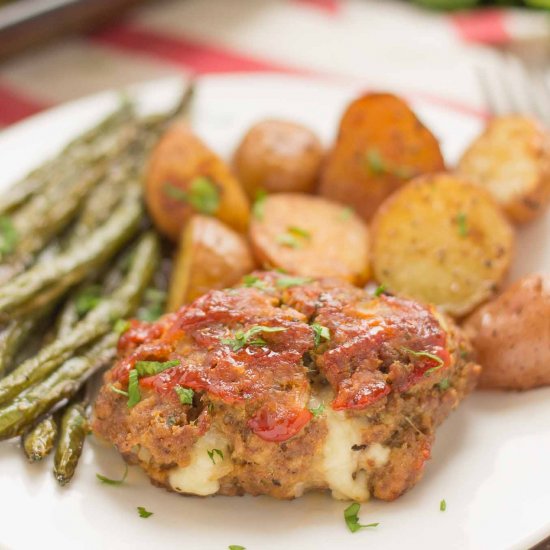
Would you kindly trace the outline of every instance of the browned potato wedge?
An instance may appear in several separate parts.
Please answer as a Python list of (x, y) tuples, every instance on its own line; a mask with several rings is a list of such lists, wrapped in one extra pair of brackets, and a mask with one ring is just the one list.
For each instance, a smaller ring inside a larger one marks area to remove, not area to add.
[(153, 151), (148, 167), (145, 188), (145, 195), (147, 206), (158, 230), (173, 240), (177, 240), (186, 221), (196, 212), (215, 216), (238, 231), (246, 231), (249, 219), (249, 203), (240, 185), (225, 163), (202, 142), (186, 125), (178, 124), (173, 126), (167, 131)]
[(477, 354), (477, 358), (483, 369), (480, 381), (481, 387), (517, 390), (523, 390), (550, 384), (550, 277), (546, 275), (531, 275), (519, 280), (498, 297), (481, 307), (467, 319), (465, 326)]
[(514, 233), (504, 215), (487, 192), (454, 176), (444, 173), (415, 179), (393, 195), (381, 206), (373, 221), (372, 232), (373, 245), (372, 252), (375, 278), (390, 291), (438, 305), (445, 311), (456, 316), (464, 315), (493, 294), (508, 269), (513, 253)]
[(363, 96), (351, 103), (341, 121), (337, 140), (322, 171), (320, 193), (325, 196), (352, 206), (364, 219), (369, 220), (386, 197), (414, 176), (444, 170), (444, 161), (436, 138), (419, 120), (403, 100), (391, 94), (372, 93)]
[(316, 135), (309, 129), (296, 123), (280, 120), (264, 120), (254, 125), (243, 138), (234, 155), (234, 168), (239, 179), (249, 196), (254, 199), (260, 189), (269, 192), (311, 192), (316, 185), (323, 154), (322, 146)]
[(262, 203), (250, 225), (250, 236), (254, 254), (264, 268), (281, 268), (289, 273), (301, 276), (328, 276), (339, 277), (357, 284), (365, 282), (369, 275), (369, 239), (367, 227), (351, 209), (323, 198), (302, 194), (281, 194), (268, 195)]
[(215, 218), (199, 215), (193, 215), (185, 226), (176, 257), (169, 290), (168, 305), (169, 312), (176, 310), (182, 305), (190, 302), (210, 290), (225, 288), (234, 284), (256, 267), (247, 242), (245, 238)]
[(486, 188), (503, 208), (513, 222), (527, 222), (541, 215), (550, 202), (550, 136), (546, 130), (534, 120), (527, 117), (517, 115), (498, 117), (492, 120), (484, 131), (467, 149), (459, 162), (458, 171), (467, 179)]

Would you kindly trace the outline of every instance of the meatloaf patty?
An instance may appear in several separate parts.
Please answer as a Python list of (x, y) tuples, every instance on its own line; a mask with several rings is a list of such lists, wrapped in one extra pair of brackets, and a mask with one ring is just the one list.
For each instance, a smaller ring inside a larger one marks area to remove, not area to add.
[(152, 325), (135, 321), (119, 341), (119, 359), (106, 376), (95, 406), (94, 432), (113, 443), (128, 461), (142, 466), (154, 483), (184, 494), (209, 495), (267, 494), (279, 498), (295, 498), (310, 490), (330, 490), (335, 498), (363, 501), (372, 496), (386, 500), (395, 499), (419, 480), (429, 457), (436, 427), (475, 385), (481, 368), (469, 360), (470, 346), (454, 324), (431, 307), (389, 295), (376, 296), (340, 281), (303, 279), (271, 272), (251, 274), (236, 288), (210, 292)]

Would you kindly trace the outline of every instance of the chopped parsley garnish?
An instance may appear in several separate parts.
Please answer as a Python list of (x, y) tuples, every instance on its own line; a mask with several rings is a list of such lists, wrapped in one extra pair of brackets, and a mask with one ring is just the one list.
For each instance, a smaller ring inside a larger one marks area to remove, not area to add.
[(213, 464), (216, 464), (216, 455), (219, 456), (222, 461), (223, 461), (224, 457), (223, 452), (219, 449), (216, 448), (211, 450), (207, 450), (207, 453)]
[(181, 404), (187, 405), (192, 405), (193, 401), (194, 391), (189, 388), (185, 388), (178, 385), (173, 388), (179, 399)]
[(165, 304), (167, 296), (165, 292), (155, 288), (148, 288), (144, 294), (144, 305), (140, 307), (137, 313), (137, 317), (141, 320), (150, 322), (155, 321), (164, 313)]
[(281, 234), (276, 237), (276, 242), (281, 245), (292, 248), (301, 248), (303, 245), (303, 241), (311, 238), (311, 233), (305, 229), (295, 226), (289, 226), (285, 232)]
[(343, 208), (339, 217), (341, 220), (345, 221), (350, 219), (354, 213), (354, 209), (350, 207), (345, 207), (344, 210)]
[(366, 155), (366, 159), (369, 169), (375, 174), (381, 174), (387, 171), (387, 169), (383, 159), (380, 153), (377, 149), (372, 148), (367, 151)]
[(265, 212), (265, 201), (268, 195), (266, 191), (260, 188), (256, 193), (255, 201), (252, 206), (252, 213), (255, 218), (260, 221), (263, 221)]
[(312, 280), (311, 278), (303, 277), (298, 277), (288, 276), (286, 277), (280, 277), (275, 283), (278, 288), (287, 288), (304, 284), (311, 282)]
[(273, 327), (256, 325), (245, 331), (240, 330), (235, 332), (234, 338), (225, 338), (220, 341), (223, 343), (231, 346), (233, 351), (237, 351), (248, 345), (258, 346), (262, 346), (266, 344), (266, 341), (260, 337), (254, 338), (257, 334), (264, 333), (268, 333), (281, 332), (287, 329), (283, 327)]
[(315, 418), (316, 417), (321, 416), (325, 409), (325, 405), (321, 403), (317, 407), (313, 407), (309, 408), (309, 410)]
[(103, 474), (96, 473), (96, 476), (98, 480), (105, 484), (116, 486), (123, 484), (127, 477), (128, 471), (128, 466), (129, 465), (125, 464), (125, 470), (123, 475), (121, 479), (117, 480), (114, 480), (102, 475)]
[(120, 395), (127, 397), (129, 396), (128, 392), (118, 388), (111, 384), (110, 387), (111, 391)]
[(243, 283), (245, 287), (250, 287), (259, 289), (263, 290), (269, 288), (266, 282), (256, 276), (252, 275), (245, 275), (243, 278)]
[(13, 252), (18, 240), (18, 235), (16, 230), (10, 218), (6, 216), (0, 216), (0, 259), (7, 255)]
[(445, 499), (444, 499), (440, 501), (440, 511), (444, 512), (445, 510), (446, 512), (446, 507), (447, 507)]
[(363, 528), (370, 528), (377, 527), (380, 523), (372, 523), (363, 525), (359, 523), (358, 513), (360, 509), (360, 503), (353, 503), (344, 510), (344, 516), (348, 529), (353, 533), (354, 533)]
[(450, 382), (448, 378), (444, 378), (446, 379), (442, 379), (438, 384), (438, 387), (443, 391), (447, 390), (450, 386)]
[(191, 181), (187, 190), (183, 190), (176, 186), (170, 183), (165, 184), (165, 192), (169, 197), (181, 202), (189, 204), (198, 212), (209, 215), (213, 214), (218, 210), (220, 202), (220, 192), (217, 186), (208, 177), (200, 176), (195, 178)]
[(424, 376), (427, 376), (438, 370), (443, 367), (444, 363), (442, 358), (434, 354), (424, 351), (415, 351), (405, 347), (400, 348), (408, 354), (412, 355), (416, 357), (425, 357), (437, 362), (437, 366), (433, 367), (429, 369), (424, 372)]
[(456, 222), (458, 226), (458, 232), (461, 237), (465, 237), (467, 236), (469, 232), (467, 215), (464, 213), (459, 213), (456, 217)]
[(128, 379), (128, 400), (127, 404), (130, 409), (132, 407), (141, 401), (141, 396), (139, 387), (138, 374), (137, 370), (133, 369), (129, 372)]
[(238, 545), (229, 545), (228, 550), (246, 550), (246, 548), (242, 546)]
[(119, 319), (115, 322), (113, 329), (116, 334), (121, 335), (127, 331), (130, 327), (131, 326), (129, 320)]
[(325, 340), (330, 340), (330, 332), (328, 328), (317, 323), (311, 325), (314, 332), (314, 340), (315, 346), (319, 345), (322, 339)]
[(153, 512), (147, 511), (144, 507), (139, 506), (137, 509), (138, 513), (141, 518), (148, 518), (153, 515)]
[(102, 287), (98, 285), (92, 285), (85, 288), (80, 292), (77, 295), (75, 299), (75, 309), (79, 316), (82, 317), (96, 307), (101, 302)]
[(139, 376), (142, 377), (150, 376), (158, 374), (170, 368), (181, 365), (179, 360), (173, 360), (169, 361), (162, 362), (150, 361), (136, 361), (135, 368)]
[(382, 284), (378, 286), (374, 292), (374, 296), (377, 297), (379, 297), (385, 292), (386, 288), (384, 284)]

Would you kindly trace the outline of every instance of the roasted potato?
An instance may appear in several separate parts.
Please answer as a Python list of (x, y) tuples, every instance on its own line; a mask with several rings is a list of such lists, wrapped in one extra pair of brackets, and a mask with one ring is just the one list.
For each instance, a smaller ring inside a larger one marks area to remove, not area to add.
[(372, 93), (363, 96), (351, 103), (341, 121), (337, 140), (322, 170), (321, 176), (320, 193), (325, 196), (352, 206), (364, 219), (369, 220), (386, 197), (414, 176), (444, 170), (444, 161), (436, 138), (419, 120), (403, 100), (391, 94)]
[(151, 155), (146, 176), (145, 197), (149, 211), (158, 230), (174, 241), (178, 239), (185, 222), (195, 213), (213, 215), (237, 230), (243, 232), (247, 229), (249, 218), (249, 205), (246, 195), (226, 164), (201, 141), (186, 125), (178, 124), (171, 127), (161, 139)]
[(212, 289), (221, 289), (232, 285), (239, 281), (243, 275), (255, 269), (255, 264), (248, 243), (244, 237), (213, 217), (198, 215), (193, 215), (185, 226), (176, 257), (169, 289), (168, 306), (169, 311), (175, 311), (182, 305), (191, 301)]
[(477, 358), (483, 369), (480, 381), (481, 387), (517, 390), (524, 390), (544, 385), (550, 385), (550, 275), (530, 275), (519, 280), (499, 296), (481, 307), (466, 320), (465, 328), (477, 353)]
[(316, 185), (323, 154), (323, 148), (317, 136), (310, 130), (302, 125), (282, 120), (263, 120), (252, 127), (243, 138), (234, 155), (234, 167), (239, 180), (253, 200), (261, 189), (267, 192), (311, 192)]
[(375, 278), (390, 291), (438, 305), (449, 314), (462, 316), (491, 296), (501, 282), (510, 264), (513, 252), (514, 238), (513, 229), (490, 195), (484, 190), (452, 175), (442, 173), (415, 179), (385, 201), (374, 218), (372, 228), (372, 259)]
[(262, 202), (261, 208), (256, 210), (250, 226), (250, 238), (254, 254), (264, 268), (280, 268), (289, 273), (301, 276), (329, 276), (338, 277), (357, 284), (365, 283), (369, 274), (369, 241), (368, 230), (364, 222), (347, 207), (320, 197), (301, 194), (282, 193), (267, 196)]
[(469, 147), (464, 153), (458, 165), (458, 171), (467, 179), (487, 189), (502, 207), (512, 221), (520, 223), (529, 221), (541, 215), (550, 202), (550, 134), (534, 120), (522, 115), (498, 117), (492, 120), (483, 132)]

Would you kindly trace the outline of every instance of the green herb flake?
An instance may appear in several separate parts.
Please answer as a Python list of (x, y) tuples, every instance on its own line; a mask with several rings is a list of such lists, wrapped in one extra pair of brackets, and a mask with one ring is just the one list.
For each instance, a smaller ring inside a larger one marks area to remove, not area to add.
[(256, 276), (252, 275), (245, 275), (243, 278), (243, 286), (250, 288), (256, 288), (262, 290), (269, 288), (266, 282)]
[(289, 226), (287, 230), (290, 234), (307, 239), (311, 239), (311, 233), (308, 231), (300, 227), (296, 226)]
[(440, 501), (440, 506), (439, 508), (441, 512), (442, 512), (446, 511), (447, 505), (445, 499), (444, 499)]
[(444, 378), (446, 379), (442, 379), (438, 384), (438, 386), (442, 391), (446, 391), (450, 386), (450, 382), (448, 378)]
[(363, 525), (359, 523), (358, 513), (360, 509), (360, 503), (353, 503), (344, 510), (344, 518), (347, 526), (350, 531), (354, 533), (364, 528), (372, 528), (377, 527), (380, 523), (372, 523)]
[(406, 353), (415, 357), (420, 357), (420, 358), (424, 357), (432, 360), (436, 362), (438, 365), (429, 369), (424, 372), (424, 376), (429, 376), (434, 372), (440, 369), (444, 366), (444, 362), (442, 358), (434, 354), (424, 351), (415, 351), (405, 347), (401, 347), (402, 351)]
[(458, 228), (458, 232), (461, 237), (466, 237), (469, 233), (468, 221), (467, 216), (465, 213), (459, 213), (456, 217), (456, 221)]
[(253, 217), (259, 221), (263, 221), (265, 213), (265, 201), (268, 195), (266, 191), (261, 189), (256, 192), (255, 200), (252, 206), (252, 213)]
[(377, 149), (372, 148), (367, 151), (366, 156), (366, 161), (370, 171), (375, 174), (381, 174), (386, 172), (387, 170), (385, 163), (380, 153)]
[(228, 548), (228, 550), (245, 550), (247, 549), (243, 546), (239, 545), (229, 545)]
[(326, 341), (330, 340), (330, 331), (328, 328), (317, 323), (311, 325), (314, 332), (314, 342), (316, 347), (321, 343), (321, 339)]
[(287, 276), (288, 277), (280, 277), (275, 283), (278, 288), (287, 288), (300, 285), (306, 284), (312, 281), (312, 278)]
[(101, 302), (102, 288), (98, 285), (92, 285), (85, 288), (80, 292), (77, 295), (75, 299), (75, 309), (79, 316), (82, 317), (95, 308)]
[(374, 292), (374, 296), (376, 297), (380, 297), (386, 290), (386, 288), (384, 284), (382, 284), (378, 286)]
[(181, 189), (170, 183), (165, 184), (164, 190), (166, 195), (175, 200), (189, 204), (195, 210), (203, 214), (210, 215), (214, 214), (219, 208), (220, 200), (220, 191), (210, 178), (202, 176), (198, 176), (191, 181), (187, 191)]
[(0, 216), (0, 258), (2, 258), (9, 254), (14, 250), (19, 238), (16, 230), (10, 218), (6, 216)]
[(194, 391), (189, 388), (185, 388), (179, 385), (174, 387), (174, 390), (177, 395), (179, 399), (181, 404), (186, 405), (192, 405), (193, 401)]
[(170, 361), (161, 362), (151, 361), (137, 361), (135, 365), (135, 369), (140, 377), (152, 376), (160, 373), (170, 368), (175, 367), (180, 365), (180, 360), (172, 360)]
[(240, 330), (235, 332), (234, 338), (225, 338), (221, 340), (222, 343), (231, 346), (233, 351), (238, 351), (247, 345), (262, 346), (266, 344), (266, 341), (261, 338), (254, 338), (257, 334), (264, 333), (272, 333), (286, 331), (286, 328), (282, 327), (273, 327), (256, 325), (245, 331)]
[(118, 319), (115, 323), (113, 327), (114, 332), (120, 335), (124, 334), (130, 327), (130, 321), (122, 319)]
[(287, 233), (283, 233), (276, 236), (276, 240), (277, 244), (285, 247), (292, 248), (296, 249), (301, 248), (302, 244), (294, 235)]
[(141, 401), (141, 396), (139, 387), (138, 370), (133, 369), (129, 372), (128, 383), (128, 403), (127, 401), (128, 408), (131, 408)]
[(309, 410), (315, 418), (321, 415), (322, 415), (325, 409), (325, 405), (321, 403), (316, 407), (310, 407)]
[(147, 511), (144, 507), (139, 506), (137, 509), (138, 513), (141, 518), (148, 518), (153, 515), (153, 512)]
[(114, 480), (102, 475), (103, 474), (96, 473), (96, 478), (100, 481), (105, 484), (116, 486), (123, 484), (127, 477), (128, 473), (128, 466), (129, 465), (125, 464), (125, 470), (123, 475), (121, 479), (117, 480)]
[(219, 456), (222, 461), (224, 460), (224, 456), (223, 452), (219, 449), (215, 448), (216, 449), (207, 450), (207, 453), (213, 464), (216, 464), (216, 455)]
[(345, 207), (341, 212), (339, 216), (339, 219), (343, 221), (344, 221), (350, 220), (354, 213), (354, 209), (350, 207)]
[(120, 395), (127, 397), (129, 396), (128, 392), (118, 388), (111, 384), (109, 387), (111, 391)]

